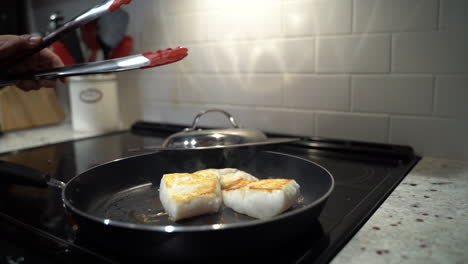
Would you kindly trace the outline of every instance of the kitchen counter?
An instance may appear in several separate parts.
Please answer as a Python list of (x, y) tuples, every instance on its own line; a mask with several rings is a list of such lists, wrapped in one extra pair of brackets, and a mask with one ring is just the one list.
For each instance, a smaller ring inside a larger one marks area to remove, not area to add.
[[(334, 259), (332, 264), (353, 263), (468, 263), (468, 162), (457, 161), (429, 158), (423, 158), (361, 229)], [(59, 125), (6, 133), (0, 139), (0, 153), (90, 137), (105, 134), (101, 132), (74, 132), (69, 122)]]
[(105, 134), (105, 132), (91, 131), (93, 132), (78, 132), (74, 131), (70, 123), (66, 122), (61, 124), (31, 129), (9, 132), (3, 134), (0, 138), (0, 154), (16, 150), (37, 147), (61, 142), (86, 138)]
[(361, 229), (334, 259), (331, 264), (354, 263), (468, 263), (468, 162), (446, 160), (430, 158), (423, 158)]

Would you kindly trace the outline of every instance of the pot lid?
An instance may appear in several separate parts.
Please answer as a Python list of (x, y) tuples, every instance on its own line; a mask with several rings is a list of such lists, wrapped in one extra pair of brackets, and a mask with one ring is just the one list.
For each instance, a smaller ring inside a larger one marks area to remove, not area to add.
[[(200, 112), (196, 115), (191, 128), (187, 128), (166, 138), (162, 145), (163, 149), (202, 149), (221, 148), (260, 145), (283, 143), (298, 140), (297, 138), (269, 138), (261, 131), (257, 129), (241, 128), (231, 114), (223, 110), (217, 109), (211, 109)], [(231, 128), (211, 129), (204, 129), (198, 128), (198, 123), (202, 116), (211, 112), (216, 112), (224, 114), (228, 119), (232, 127)]]

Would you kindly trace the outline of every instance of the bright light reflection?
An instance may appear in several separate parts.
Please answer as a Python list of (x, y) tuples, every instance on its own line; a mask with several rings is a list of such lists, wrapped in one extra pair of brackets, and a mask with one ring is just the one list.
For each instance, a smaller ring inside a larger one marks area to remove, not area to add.
[(190, 143), (191, 143), (192, 147), (193, 146), (197, 144), (196, 140), (192, 139)]
[(290, 15), (290, 19), (291, 25), (295, 28), (301, 27), (304, 22), (302, 21), (304, 20), (302, 16), (297, 14), (292, 14), (294, 15)]
[(166, 232), (170, 233), (174, 231), (175, 230), (174, 226), (166, 226), (165, 229)]
[(189, 143), (188, 139), (187, 141), (186, 139), (184, 142), (184, 145), (188, 145)]
[(110, 221), (109, 219), (105, 219), (104, 222), (105, 225), (109, 225)]
[(212, 227), (214, 229), (219, 229), (223, 226), (220, 224), (213, 224)]
[(117, 62), (116, 64), (120, 67), (136, 67), (138, 68), (144, 65), (148, 65), (150, 62), (146, 57), (140, 56), (133, 56), (123, 60)]
[(218, 133), (213, 133), (213, 135), (212, 136), (217, 139), (219, 139), (223, 137), (223, 135)]

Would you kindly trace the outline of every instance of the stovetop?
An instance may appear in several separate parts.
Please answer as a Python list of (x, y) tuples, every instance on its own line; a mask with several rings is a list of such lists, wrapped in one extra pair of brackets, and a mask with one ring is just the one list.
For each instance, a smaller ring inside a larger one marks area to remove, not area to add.
[[(321, 165), (331, 172), (335, 180), (335, 187), (318, 221), (320, 232), (313, 233), (307, 243), (298, 240), (282, 253), (281, 263), (326, 263), (332, 259), (366, 221), (419, 160), (410, 147), (391, 145), (312, 138), (304, 138), (297, 142), (272, 146), (273, 150), (291, 154), (312, 160)], [(85, 245), (73, 244), (70, 228), (66, 221), (59, 190), (52, 188), (44, 189), (14, 185), (2, 185), (0, 191), (0, 263), (81, 263), (85, 261), (109, 263), (120, 262), (110, 254), (103, 254), (90, 249)], [(181, 130), (182, 126), (139, 122), (134, 125), (131, 131), (111, 134), (77, 141), (73, 141), (10, 153), (0, 156), (0, 159), (28, 166), (48, 172), (52, 177), (65, 182), (80, 173), (94, 166), (116, 159), (153, 151), (154, 147), (160, 145), (166, 136)]]

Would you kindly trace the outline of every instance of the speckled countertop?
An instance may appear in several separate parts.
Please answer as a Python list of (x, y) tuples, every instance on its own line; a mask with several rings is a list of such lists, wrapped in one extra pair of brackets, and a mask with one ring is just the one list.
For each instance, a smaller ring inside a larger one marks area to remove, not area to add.
[(468, 162), (446, 160), (430, 158), (423, 158), (362, 228), (333, 260), (331, 264), (352, 263), (422, 263), (426, 264), (435, 263), (468, 263)]
[[(430, 158), (423, 158), (361, 229), (332, 261), (332, 264), (365, 263), (422, 263), (426, 264), (437, 263), (468, 263), (468, 162), (446, 160)], [(80, 139), (105, 134), (101, 132), (74, 132), (69, 123), (59, 125), (8, 133), (0, 137), (0, 153), (56, 143), (74, 139)]]
[(41, 146), (51, 144), (72, 140), (80, 139), (104, 134), (105, 132), (96, 131), (86, 132), (78, 132), (73, 130), (71, 125), (68, 121), (62, 124), (31, 129), (9, 132), (3, 134), (0, 138), (0, 154), (16, 150)]

